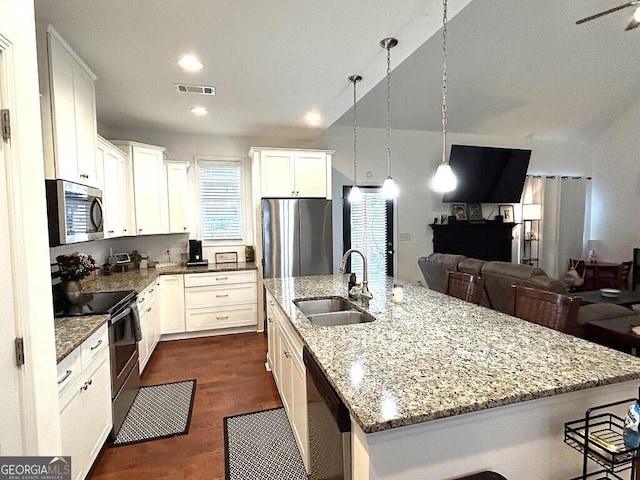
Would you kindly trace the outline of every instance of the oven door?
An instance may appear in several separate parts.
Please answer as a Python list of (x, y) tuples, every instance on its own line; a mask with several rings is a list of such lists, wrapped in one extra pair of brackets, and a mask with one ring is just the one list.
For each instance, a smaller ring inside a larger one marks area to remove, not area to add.
[(111, 375), (112, 397), (114, 399), (126, 381), (128, 376), (132, 370), (138, 364), (138, 347), (135, 335), (134, 315), (137, 315), (137, 308), (134, 302), (126, 310), (110, 319), (109, 330), (109, 340), (111, 363)]

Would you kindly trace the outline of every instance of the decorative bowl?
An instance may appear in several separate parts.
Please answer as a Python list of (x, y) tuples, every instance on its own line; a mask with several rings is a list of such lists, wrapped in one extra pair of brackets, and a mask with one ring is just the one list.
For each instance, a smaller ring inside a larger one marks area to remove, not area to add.
[(620, 295), (621, 291), (622, 290), (610, 288), (603, 288), (599, 290), (601, 291), (600, 292), (603, 297), (616, 297)]

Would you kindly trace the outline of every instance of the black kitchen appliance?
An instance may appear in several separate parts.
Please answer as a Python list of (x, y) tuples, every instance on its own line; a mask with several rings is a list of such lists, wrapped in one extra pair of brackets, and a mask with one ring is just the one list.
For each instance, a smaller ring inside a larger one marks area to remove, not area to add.
[(54, 286), (54, 309), (56, 318), (62, 317), (96, 315), (109, 315), (108, 328), (111, 370), (111, 382), (113, 423), (112, 438), (116, 436), (131, 406), (140, 387), (138, 342), (141, 338), (141, 334), (137, 306), (137, 294), (134, 290), (123, 291), (88, 293), (83, 294), (77, 304), (70, 304), (61, 300), (60, 296), (55, 293), (58, 286)]
[(189, 259), (187, 263), (187, 267), (196, 266), (208, 266), (208, 260), (202, 258), (202, 241), (198, 240), (189, 240)]

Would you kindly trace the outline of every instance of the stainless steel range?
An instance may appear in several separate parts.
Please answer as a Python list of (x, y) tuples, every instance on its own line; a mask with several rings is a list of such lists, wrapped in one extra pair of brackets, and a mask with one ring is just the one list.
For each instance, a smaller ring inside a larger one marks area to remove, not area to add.
[(141, 339), (141, 334), (137, 306), (137, 293), (131, 290), (127, 291), (104, 292), (84, 294), (76, 305), (62, 305), (55, 313), (55, 317), (103, 314), (110, 316), (108, 324), (111, 370), (111, 382), (113, 421), (112, 439), (116, 436), (135, 398), (140, 386), (138, 343)]

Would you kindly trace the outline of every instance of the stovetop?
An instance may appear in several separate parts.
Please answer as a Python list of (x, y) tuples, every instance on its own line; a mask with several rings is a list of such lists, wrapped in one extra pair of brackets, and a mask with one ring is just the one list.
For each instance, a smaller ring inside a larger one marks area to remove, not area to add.
[(137, 293), (131, 289), (126, 291), (101, 292), (93, 293), (86, 293), (81, 296), (80, 301), (76, 304), (66, 304), (60, 301), (60, 305), (56, 305), (54, 317), (79, 316), (107, 314), (113, 316), (126, 308), (132, 300), (136, 299)]

